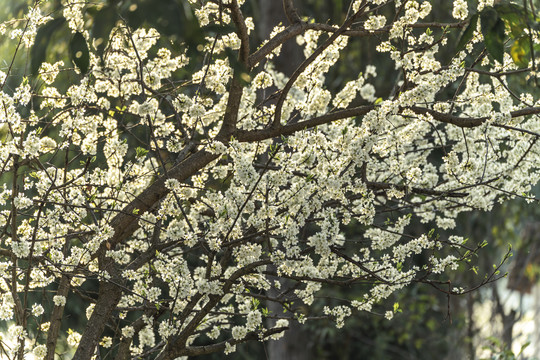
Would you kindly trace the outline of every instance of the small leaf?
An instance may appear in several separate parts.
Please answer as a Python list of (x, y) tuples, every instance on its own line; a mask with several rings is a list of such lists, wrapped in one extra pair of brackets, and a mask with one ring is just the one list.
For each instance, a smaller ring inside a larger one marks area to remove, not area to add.
[(516, 4), (506, 3), (496, 5), (495, 8), (500, 18), (505, 22), (509, 29), (512, 37), (516, 38), (521, 36), (527, 26), (528, 18), (527, 11), (522, 7)]
[(38, 71), (41, 65), (46, 59), (46, 52), (49, 41), (56, 30), (58, 30), (66, 21), (65, 17), (61, 17), (52, 20), (48, 22), (44, 25), (38, 29), (31, 51), (30, 49), (31, 64), (30, 65), (32, 74), (37, 74)]
[(80, 32), (76, 32), (70, 42), (70, 48), (71, 58), (73, 62), (79, 69), (82, 73), (86, 73), (88, 70), (90, 62), (89, 57), (89, 52), (88, 47), (86, 41), (84, 37)]
[(530, 39), (527, 35), (514, 41), (510, 50), (510, 54), (515, 64), (523, 68), (528, 66), (530, 58)]
[(488, 53), (496, 60), (502, 64), (503, 62), (504, 52), (505, 27), (504, 23), (493, 8), (486, 8), (480, 13), (481, 23), (481, 28), (484, 39), (485, 46)]
[(477, 14), (476, 14), (472, 16), (466, 29), (465, 29), (458, 42), (456, 51), (460, 51), (464, 49), (467, 43), (473, 38), (474, 32), (476, 29), (479, 15)]
[(136, 150), (136, 157), (138, 157), (138, 158), (146, 156), (146, 155), (149, 151), (148, 150), (141, 147), (137, 147)]
[(482, 33), (486, 32), (490, 30), (494, 27), (496, 23), (499, 18), (499, 16), (495, 9), (491, 7), (487, 7), (480, 13), (481, 25)]

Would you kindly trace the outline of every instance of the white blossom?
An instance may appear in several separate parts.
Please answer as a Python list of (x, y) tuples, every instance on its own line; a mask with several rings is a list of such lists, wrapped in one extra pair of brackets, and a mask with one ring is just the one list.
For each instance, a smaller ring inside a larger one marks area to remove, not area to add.
[(64, 306), (66, 304), (66, 300), (65, 296), (60, 295), (56, 295), (53, 297), (53, 301), (56, 306)]
[(466, 19), (468, 15), (467, 1), (465, 0), (455, 0), (453, 4), (454, 5), (452, 14), (454, 18), (462, 20)]
[[(516, 96), (510, 76), (517, 68), (505, 47), (505, 62), (494, 62), (489, 49), (478, 64), (471, 62), (485, 40), (478, 30), (458, 54), (453, 43), (459, 31), (432, 25), (453, 21), (462, 25), (470, 17), (467, 0), (457, 0), (445, 5), (449, 19), (439, 19), (440, 11), (432, 14), (433, 1), (353, 0), (350, 14), (358, 12), (351, 26), (336, 34), (341, 25), (302, 17), (302, 23), (277, 25), (260, 45), (252, 38), (260, 26), (245, 1), (186, 1), (181, 12), (194, 15), (193, 24), (197, 45), (184, 40), (185, 34), (164, 35), (147, 24), (138, 28), (124, 18), (112, 23), (103, 53), (96, 53), (94, 10), (112, 7), (75, 0), (62, 0), (59, 12), (51, 12), (50, 2), (38, 1), (20, 18), (0, 25), (6, 41), (15, 50), (0, 73), (0, 167), (5, 180), (0, 186), (0, 222), (3, 250), (0, 266), (0, 320), (11, 322), (8, 333), (23, 340), (38, 327), (44, 333), (55, 323), (45, 311), (51, 303), (60, 308), (76, 293), (87, 318), (113, 313), (120, 336), (102, 332), (89, 340), (106, 358), (118, 350), (120, 340), (130, 344), (128, 357), (154, 357), (180, 338), (187, 345), (224, 342), (224, 353), (232, 353), (245, 338), (280, 339), (292, 320), (302, 324), (313, 317), (326, 317), (342, 327), (353, 312), (374, 312), (391, 320), (398, 310), (381, 309), (385, 301), (408, 285), (435, 276), (446, 279), (465, 261), (461, 251), (472, 242), (456, 225), (458, 216), (473, 209), (488, 211), (508, 197), (523, 196), (529, 201), (540, 176), (538, 156), (540, 149), (537, 93), (525, 83)], [(56, 51), (68, 43), (50, 44), (35, 77), (21, 75), (39, 29), (61, 15), (72, 33), (79, 32), (89, 44), (90, 71), (84, 75), (58, 58)], [(333, 303), (320, 296), (328, 282), (362, 285), (359, 296)], [(26, 298), (29, 291), (42, 297), (26, 311), (42, 324), (22, 320), (16, 296)], [(62, 335), (74, 349), (93, 335), (78, 327)], [(38, 336), (25, 351), (41, 359), (47, 354)], [(286, 38), (304, 59), (295, 64), (282, 49)], [(370, 64), (354, 63), (357, 44), (365, 44)], [(266, 309), (266, 297), (273, 296), (285, 312)], [(281, 61), (297, 67), (286, 74), (280, 71)], [(478, 11), (494, 5), (494, 0), (478, 1)], [(520, 68), (517, 76), (535, 77), (530, 69)], [(87, 292), (88, 281), (99, 285), (99, 292)], [(538, 39), (538, 29), (530, 28), (530, 39)], [(421, 233), (419, 223), (436, 230)], [(455, 283), (455, 294), (469, 290)], [(425, 258), (423, 265), (416, 265), (415, 257)], [(351, 223), (357, 233), (350, 236)]]
[(33, 305), (32, 306), (32, 315), (37, 317), (43, 314), (44, 313), (44, 309), (42, 305), (40, 304), (35, 304)]

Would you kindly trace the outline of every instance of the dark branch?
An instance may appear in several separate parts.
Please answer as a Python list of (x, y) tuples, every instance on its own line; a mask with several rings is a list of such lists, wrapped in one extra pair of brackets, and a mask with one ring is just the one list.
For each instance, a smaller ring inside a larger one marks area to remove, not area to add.
[(292, 24), (301, 22), (301, 20), (294, 5), (293, 0), (283, 0), (283, 6), (285, 14), (289, 22)]
[(298, 131), (315, 127), (320, 125), (327, 124), (342, 119), (358, 116), (362, 116), (366, 114), (377, 107), (374, 105), (368, 105), (334, 112), (296, 123), (285, 125), (278, 128), (272, 128), (260, 130), (250, 130), (252, 131), (240, 130), (236, 131), (233, 136), (239, 141), (243, 142), (258, 141), (271, 138), (290, 135)]

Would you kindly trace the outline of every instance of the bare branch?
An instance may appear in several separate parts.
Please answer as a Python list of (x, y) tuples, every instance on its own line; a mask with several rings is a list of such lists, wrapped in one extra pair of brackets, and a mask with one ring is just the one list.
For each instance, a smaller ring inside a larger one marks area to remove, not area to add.
[(244, 17), (239, 7), (237, 0), (233, 0), (231, 8), (232, 19), (237, 29), (237, 33), (240, 39), (241, 43), (240, 52), (239, 57), (241, 62), (245, 65), (247, 65), (249, 57), (250, 51), (248, 31), (247, 27), (245, 23)]
[(378, 182), (367, 182), (366, 184), (368, 188), (375, 190), (384, 190), (395, 189), (406, 192), (409, 191), (417, 194), (426, 195), (440, 196), (461, 198), (466, 196), (469, 194), (460, 192), (450, 191), (441, 191), (432, 189), (413, 187), (409, 189), (407, 186), (395, 184)]
[(290, 23), (293, 24), (301, 22), (301, 20), (294, 5), (293, 0), (283, 0), (283, 6), (285, 14)]

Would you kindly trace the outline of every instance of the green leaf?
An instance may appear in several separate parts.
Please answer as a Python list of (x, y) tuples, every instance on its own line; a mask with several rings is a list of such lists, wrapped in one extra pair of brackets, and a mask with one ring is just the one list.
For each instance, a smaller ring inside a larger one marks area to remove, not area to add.
[(510, 56), (511, 54), (513, 60), (516, 65), (523, 68), (528, 66), (530, 59), (530, 39), (528, 36), (524, 36), (515, 40), (511, 47), (510, 52)]
[(146, 156), (146, 154), (150, 151), (141, 147), (137, 147), (136, 150), (136, 157), (142, 157)]
[(499, 18), (499, 16), (496, 10), (492, 7), (486, 7), (480, 14), (481, 24), (482, 34), (486, 31), (488, 31), (494, 27), (496, 23)]
[(464, 49), (467, 43), (473, 38), (474, 32), (476, 29), (479, 15), (477, 14), (476, 14), (471, 17), (469, 24), (465, 29), (458, 42), (456, 51), (460, 51)]
[(34, 43), (30, 51), (30, 66), (32, 74), (37, 74), (38, 71), (42, 63), (45, 62), (46, 56), (47, 47), (51, 38), (55, 31), (59, 29), (66, 21), (65, 17), (62, 17), (51, 20), (44, 25), (38, 29), (34, 42)]
[(73, 62), (79, 69), (82, 73), (86, 73), (88, 70), (90, 62), (88, 46), (84, 37), (80, 32), (76, 32), (72, 38), (70, 42), (70, 50), (71, 58)]
[(524, 8), (516, 4), (507, 3), (495, 5), (495, 9), (499, 16), (505, 23), (508, 27), (513, 38), (522, 36), (525, 28), (527, 27), (528, 17), (527, 13)]
[(496, 60), (502, 64), (503, 62), (504, 52), (505, 27), (504, 23), (493, 8), (486, 8), (480, 13), (481, 23), (481, 28), (484, 39), (485, 46), (488, 53)]

